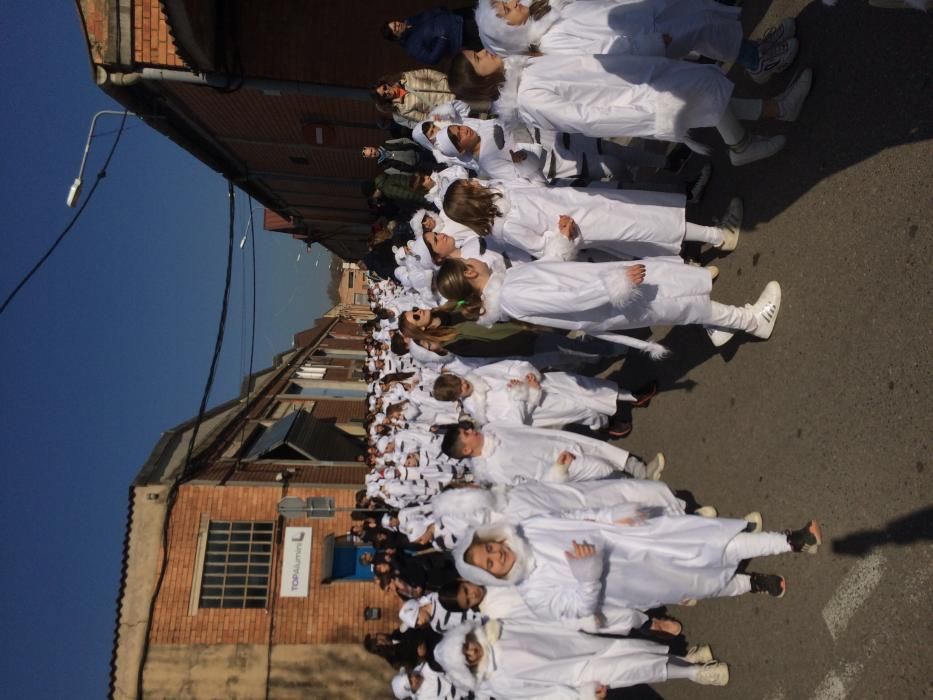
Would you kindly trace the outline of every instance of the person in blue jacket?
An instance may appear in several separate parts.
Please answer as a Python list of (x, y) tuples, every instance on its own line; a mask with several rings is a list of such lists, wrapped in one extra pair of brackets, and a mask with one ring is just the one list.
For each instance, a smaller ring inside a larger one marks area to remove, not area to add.
[(450, 58), (458, 54), (464, 48), (482, 48), (471, 7), (456, 11), (451, 11), (444, 8), (434, 8), (414, 15), (404, 20), (389, 20), (382, 27), (382, 36), (388, 40), (397, 42), (418, 62), (429, 65), (433, 65), (444, 59)]

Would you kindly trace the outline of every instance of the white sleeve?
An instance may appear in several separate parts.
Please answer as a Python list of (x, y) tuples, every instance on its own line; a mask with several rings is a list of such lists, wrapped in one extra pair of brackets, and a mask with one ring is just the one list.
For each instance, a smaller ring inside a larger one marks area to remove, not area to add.
[(564, 585), (531, 589), (522, 593), (529, 608), (536, 611), (539, 616), (549, 615), (551, 619), (580, 622), (581, 618), (589, 618), (597, 612), (602, 586), (599, 579), (585, 583), (578, 581), (574, 583), (569, 581)]
[(457, 123), (461, 122), (463, 118), (469, 117), (470, 111), (470, 105), (461, 100), (456, 99), (449, 102), (439, 105), (431, 110), (429, 117), (433, 120), (438, 121), (449, 121)]
[[(562, 132), (578, 133), (594, 137), (610, 137), (622, 135), (628, 136), (653, 137), (655, 132), (653, 115), (647, 119), (643, 109), (622, 100), (602, 100), (569, 102), (562, 96), (545, 85), (538, 83), (524, 90), (523, 106), (534, 118), (539, 128)], [(608, 103), (612, 107), (604, 107)]]

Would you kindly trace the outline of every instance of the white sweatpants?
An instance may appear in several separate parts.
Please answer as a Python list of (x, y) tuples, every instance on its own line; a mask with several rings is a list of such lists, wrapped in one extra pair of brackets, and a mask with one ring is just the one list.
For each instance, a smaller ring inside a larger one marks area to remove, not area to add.
[[(774, 532), (764, 533), (739, 533), (728, 543), (724, 551), (724, 561), (737, 566), (744, 560), (758, 557), (784, 553), (792, 551), (785, 534)], [(751, 591), (751, 579), (749, 575), (743, 574), (736, 574), (718, 593), (718, 597), (732, 597), (745, 594)]]
[(758, 325), (754, 314), (750, 308), (727, 305), (711, 300), (711, 311), (709, 319), (702, 324), (732, 330), (739, 330), (747, 332), (752, 332), (757, 329)]
[(690, 222), (686, 222), (685, 234), (684, 239), (687, 241), (696, 241), (708, 243), (717, 247), (722, 245), (724, 238), (720, 228), (713, 226), (704, 226)]

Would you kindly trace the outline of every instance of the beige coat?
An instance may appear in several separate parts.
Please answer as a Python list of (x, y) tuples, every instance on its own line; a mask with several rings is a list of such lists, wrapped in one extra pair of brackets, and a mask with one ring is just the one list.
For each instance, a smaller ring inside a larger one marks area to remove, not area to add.
[(406, 90), (406, 94), (401, 100), (393, 102), (393, 117), (395, 121), (404, 126), (412, 127), (417, 123), (429, 118), (435, 108), (456, 99), (450, 91), (446, 75), (439, 71), (426, 68), (402, 72), (401, 86)]

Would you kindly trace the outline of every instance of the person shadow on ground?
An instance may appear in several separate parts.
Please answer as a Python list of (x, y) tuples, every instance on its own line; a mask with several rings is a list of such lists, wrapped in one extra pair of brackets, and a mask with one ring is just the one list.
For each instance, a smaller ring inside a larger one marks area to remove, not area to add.
[[(910, 10), (896, 11), (870, 7), (865, 0), (842, 0), (833, 8), (811, 1), (796, 18), (800, 51), (793, 65), (764, 85), (755, 85), (740, 67), (733, 66), (729, 74), (736, 86), (734, 97), (772, 97), (781, 93), (802, 68), (811, 67), (815, 75), (812, 89), (797, 122), (764, 121), (743, 123), (753, 134), (786, 134), (787, 146), (774, 157), (736, 168), (729, 163), (727, 150), (715, 129), (694, 130), (693, 136), (712, 147), (714, 178), (700, 212), (711, 217), (720, 214), (732, 194), (745, 198), (744, 230), (753, 231), (757, 224), (770, 222), (824, 180), (891, 148), (933, 139), (933, 14)], [(771, 3), (746, 1), (741, 14), (746, 33), (761, 22)], [(852, 192), (853, 202), (862, 195)]]

